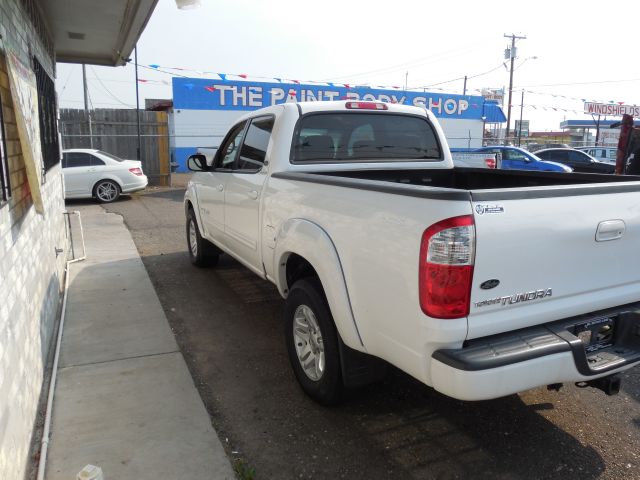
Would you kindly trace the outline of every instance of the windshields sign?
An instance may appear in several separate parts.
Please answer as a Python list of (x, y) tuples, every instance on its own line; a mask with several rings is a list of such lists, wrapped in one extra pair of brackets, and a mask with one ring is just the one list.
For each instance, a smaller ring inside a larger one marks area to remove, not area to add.
[(584, 104), (584, 113), (600, 115), (605, 115), (622, 116), (624, 113), (635, 117), (640, 117), (640, 106), (619, 104), (609, 104), (586, 102)]

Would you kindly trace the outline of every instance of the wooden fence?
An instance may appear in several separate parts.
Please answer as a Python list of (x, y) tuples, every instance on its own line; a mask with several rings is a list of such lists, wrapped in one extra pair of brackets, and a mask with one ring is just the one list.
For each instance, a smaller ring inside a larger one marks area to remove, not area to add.
[[(136, 113), (136, 109), (97, 109), (91, 111), (91, 126), (83, 109), (60, 109), (60, 129), (63, 149), (78, 148), (95, 148), (126, 159), (138, 159), (138, 139)], [(140, 140), (141, 148), (140, 157), (145, 174), (149, 177), (150, 185), (170, 186), (170, 161), (167, 112), (141, 111), (140, 110)]]

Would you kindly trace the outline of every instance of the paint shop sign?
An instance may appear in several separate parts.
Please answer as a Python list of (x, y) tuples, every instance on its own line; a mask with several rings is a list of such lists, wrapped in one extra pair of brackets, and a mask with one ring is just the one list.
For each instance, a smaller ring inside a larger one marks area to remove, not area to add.
[(430, 109), (436, 116), (444, 118), (481, 119), (483, 100), (481, 96), (466, 96), (425, 92), (379, 89), (364, 87), (355, 87), (339, 85), (319, 85), (230, 81), (217, 81), (201, 79), (173, 78), (174, 109), (222, 110), (251, 110), (288, 102), (346, 100), (376, 101), (426, 107)]

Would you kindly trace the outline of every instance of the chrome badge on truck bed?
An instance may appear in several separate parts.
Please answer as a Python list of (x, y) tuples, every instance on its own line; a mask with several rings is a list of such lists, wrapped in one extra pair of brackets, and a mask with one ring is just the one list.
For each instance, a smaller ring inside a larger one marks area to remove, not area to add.
[(499, 304), (503, 306), (510, 305), (522, 302), (537, 300), (552, 296), (552, 288), (546, 288), (537, 290), (526, 292), (484, 300), (479, 302), (474, 302), (474, 306), (477, 308), (485, 306)]

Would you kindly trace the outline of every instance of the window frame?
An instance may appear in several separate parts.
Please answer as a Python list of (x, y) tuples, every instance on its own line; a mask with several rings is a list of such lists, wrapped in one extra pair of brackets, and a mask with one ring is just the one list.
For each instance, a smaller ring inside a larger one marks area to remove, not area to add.
[[(223, 152), (223, 147), (232, 137), (233, 132), (234, 132), (238, 126), (244, 125), (240, 132), (240, 138), (234, 160), (230, 164), (232, 167), (235, 162), (239, 154), (240, 148), (242, 145), (247, 128), (250, 123), (250, 119), (245, 119), (234, 124), (222, 141), (219, 146), (211, 166), (211, 171), (228, 172), (232, 171), (231, 167), (219, 165), (227, 154)], [(237, 132), (234, 136), (238, 136)]]
[(247, 124), (243, 133), (240, 147), (232, 165), (231, 171), (235, 173), (257, 173), (261, 171), (264, 166), (268, 164), (266, 157), (267, 151), (265, 149), (265, 160), (259, 168), (251, 169), (244, 169), (238, 168), (238, 166), (241, 156), (243, 146), (244, 147), (246, 138), (249, 130), (255, 121), (268, 120), (272, 120), (273, 124), (270, 132), (269, 133), (269, 141), (267, 144), (267, 149), (271, 140), (271, 138), (275, 124), (275, 115), (271, 114), (267, 115), (261, 115), (247, 119)]
[[(295, 165), (332, 164), (375, 163), (412, 163), (425, 162), (434, 163), (444, 161), (445, 157), (443, 148), (439, 138), (438, 131), (427, 116), (397, 112), (382, 112), (371, 110), (361, 110), (357, 111), (349, 110), (336, 110), (334, 111), (317, 111), (304, 114), (299, 117), (294, 128), (293, 137), (291, 144), (289, 159), (290, 164)], [(302, 129), (302, 123), (307, 117), (325, 115), (337, 115), (360, 115), (364, 114), (389, 116), (390, 115), (414, 118), (424, 121), (431, 129), (440, 154), (438, 158), (401, 159), (357, 159), (341, 160), (333, 159), (327, 160), (295, 161), (295, 146)]]
[(60, 149), (58, 132), (57, 97), (55, 89), (55, 83), (44, 68), (35, 55), (32, 58), (33, 69), (36, 79), (36, 86), (38, 101), (38, 112), (43, 169), (45, 173), (61, 162), (62, 153)]
[(93, 166), (93, 160), (95, 156), (87, 152), (65, 152), (62, 156), (66, 155), (70, 156), (75, 155), (80, 155), (87, 156), (89, 159), (87, 165), (76, 165), (68, 166), (68, 156), (65, 160), (63, 157), (62, 168), (84, 168)]

